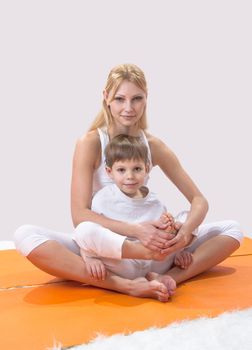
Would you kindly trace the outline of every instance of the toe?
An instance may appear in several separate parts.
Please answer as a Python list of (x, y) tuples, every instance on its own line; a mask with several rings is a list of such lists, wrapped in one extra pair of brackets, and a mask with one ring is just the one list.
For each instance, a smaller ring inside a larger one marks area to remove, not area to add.
[(158, 293), (157, 295), (157, 299), (161, 302), (167, 302), (169, 299), (169, 294), (168, 293), (164, 294), (162, 293)]

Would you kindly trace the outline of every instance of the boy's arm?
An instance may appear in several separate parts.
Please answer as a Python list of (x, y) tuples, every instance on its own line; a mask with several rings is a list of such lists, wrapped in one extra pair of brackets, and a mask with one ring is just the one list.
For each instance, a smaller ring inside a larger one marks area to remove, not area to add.
[(182, 269), (187, 269), (192, 262), (193, 261), (193, 257), (192, 253), (188, 252), (184, 250), (182, 250), (177, 253), (176, 254), (174, 260), (174, 265), (181, 268)]

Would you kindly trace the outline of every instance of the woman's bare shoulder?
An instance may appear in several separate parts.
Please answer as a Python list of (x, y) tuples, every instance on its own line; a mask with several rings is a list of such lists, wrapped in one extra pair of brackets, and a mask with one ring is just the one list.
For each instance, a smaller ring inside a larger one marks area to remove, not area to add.
[(100, 140), (99, 135), (97, 130), (91, 130), (84, 134), (78, 139), (77, 140), (76, 144), (80, 147), (93, 146), (93, 147), (101, 145), (100, 144)]
[(148, 132), (145, 131), (145, 134), (147, 138), (147, 139), (152, 152), (153, 151), (160, 150), (160, 147), (163, 148), (169, 149), (167, 145), (159, 138), (153, 135)]
[(100, 159), (101, 146), (100, 141), (99, 135), (97, 131), (98, 130), (93, 130), (86, 133), (77, 140), (74, 155), (74, 159), (78, 161), (79, 162), (86, 162), (94, 164), (95, 169), (99, 163)]
[(161, 160), (164, 155), (167, 157), (167, 156), (171, 156), (174, 154), (173, 153), (170, 148), (166, 145), (166, 143), (159, 138), (153, 135), (148, 132), (145, 132), (150, 148), (152, 156), (153, 165), (158, 165), (160, 162), (160, 158)]

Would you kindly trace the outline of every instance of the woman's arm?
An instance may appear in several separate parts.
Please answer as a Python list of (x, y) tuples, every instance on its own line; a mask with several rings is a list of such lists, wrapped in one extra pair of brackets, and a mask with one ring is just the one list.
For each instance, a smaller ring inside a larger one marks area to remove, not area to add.
[(91, 210), (93, 179), (94, 171), (99, 167), (101, 159), (101, 149), (99, 136), (96, 131), (92, 131), (77, 141), (73, 159), (71, 191), (71, 208), (73, 224), (75, 226), (84, 221), (89, 221), (94, 222), (122, 235), (138, 238), (148, 248), (155, 250), (160, 250), (169, 237), (171, 236), (158, 228), (163, 226), (158, 222), (150, 222), (138, 224), (133, 224), (110, 219), (102, 215), (96, 213)]
[(167, 247), (172, 247), (165, 250), (164, 253), (170, 253), (189, 244), (193, 237), (192, 232), (201, 224), (205, 217), (208, 210), (208, 202), (192, 180), (183, 168), (175, 154), (160, 140), (150, 135), (148, 135), (152, 156), (153, 165), (158, 165), (169, 179), (170, 179), (191, 204), (190, 210), (186, 222), (183, 224), (175, 238), (167, 242)]

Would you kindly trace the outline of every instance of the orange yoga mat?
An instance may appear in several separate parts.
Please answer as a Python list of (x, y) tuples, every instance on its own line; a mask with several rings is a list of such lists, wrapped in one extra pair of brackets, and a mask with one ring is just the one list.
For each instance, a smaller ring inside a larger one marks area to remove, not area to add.
[(64, 347), (75, 345), (87, 342), (100, 333), (107, 335), (132, 332), (145, 329), (154, 326), (160, 327), (176, 321), (204, 316), (212, 317), (226, 311), (252, 307), (252, 240), (246, 238), (242, 247), (232, 256), (216, 267), (179, 286), (176, 293), (169, 302), (164, 304), (151, 299), (144, 299), (131, 297), (110, 291), (106, 291), (88, 286), (83, 286), (73, 282), (64, 282), (57, 280), (53, 277), (40, 271), (14, 251), (6, 251), (0, 252), (0, 330), (0, 349), (43, 350), (52, 346), (55, 340), (61, 342)]

